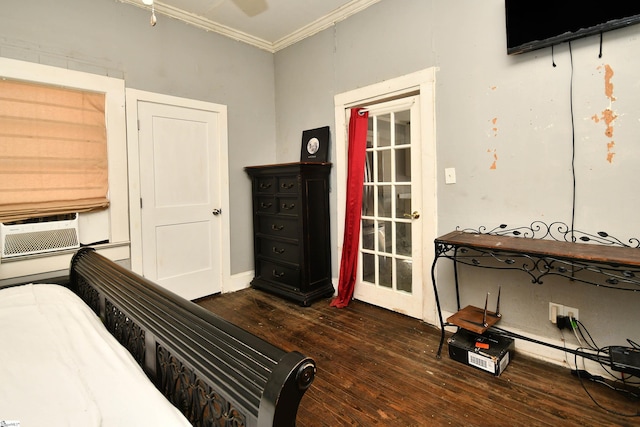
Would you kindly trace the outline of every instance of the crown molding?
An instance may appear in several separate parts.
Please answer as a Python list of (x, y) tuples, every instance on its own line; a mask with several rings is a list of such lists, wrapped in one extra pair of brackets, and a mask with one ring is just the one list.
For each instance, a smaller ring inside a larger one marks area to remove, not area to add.
[[(179, 20), (204, 30), (218, 33), (232, 39), (246, 43), (273, 53), (273, 44), (267, 41), (240, 31), (231, 28), (217, 23), (197, 15), (174, 7), (155, 0), (155, 11), (160, 14)], [(123, 3), (129, 4), (144, 9), (150, 10), (150, 6), (144, 5), (141, 0), (117, 0)]]
[(299, 29), (277, 41), (272, 44), (273, 48), (273, 52), (283, 49), (317, 33), (324, 30), (380, 1), (381, 0), (354, 0), (313, 22)]
[[(317, 20), (272, 43), (268, 41), (220, 24), (200, 16), (157, 1), (154, 6), (157, 13), (179, 20), (204, 30), (214, 32), (235, 40), (240, 41), (267, 51), (274, 53), (328, 28), (380, 1), (381, 0), (354, 0)], [(137, 7), (149, 10), (149, 6), (144, 5), (141, 0), (118, 0), (122, 3), (133, 5)]]

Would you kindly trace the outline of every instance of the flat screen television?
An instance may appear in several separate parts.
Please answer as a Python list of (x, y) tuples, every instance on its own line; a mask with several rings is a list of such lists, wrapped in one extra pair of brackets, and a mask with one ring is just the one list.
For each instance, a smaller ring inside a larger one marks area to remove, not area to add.
[(507, 51), (509, 55), (522, 53), (547, 47), (580, 38), (635, 24), (640, 22), (640, 1), (634, 0), (609, 0), (604, 2), (592, 0), (505, 0)]

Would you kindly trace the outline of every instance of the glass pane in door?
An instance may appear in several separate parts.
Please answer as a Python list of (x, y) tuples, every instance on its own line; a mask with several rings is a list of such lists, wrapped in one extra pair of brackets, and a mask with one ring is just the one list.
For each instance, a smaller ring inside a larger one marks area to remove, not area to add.
[(366, 156), (366, 168), (362, 207), (361, 280), (379, 287), (389, 289), (397, 292), (412, 293), (414, 284), (412, 278), (412, 222), (419, 216), (412, 209), (411, 152), (410, 109), (376, 115), (370, 112)]

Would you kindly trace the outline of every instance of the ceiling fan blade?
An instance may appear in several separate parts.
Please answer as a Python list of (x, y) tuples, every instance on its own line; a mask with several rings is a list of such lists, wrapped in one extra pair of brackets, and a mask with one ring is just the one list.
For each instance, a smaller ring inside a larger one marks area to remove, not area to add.
[(245, 14), (251, 17), (255, 16), (266, 11), (268, 8), (267, 0), (232, 0)]

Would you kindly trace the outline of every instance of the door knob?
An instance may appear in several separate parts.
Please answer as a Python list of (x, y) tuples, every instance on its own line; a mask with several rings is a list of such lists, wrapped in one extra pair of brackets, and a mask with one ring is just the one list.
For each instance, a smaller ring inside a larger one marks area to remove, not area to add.
[(421, 216), (420, 215), (417, 211), (414, 211), (414, 212), (410, 214), (406, 213), (404, 215), (405, 218), (416, 219), (417, 219)]
[(212, 212), (213, 215), (216, 216), (221, 214), (221, 209), (214, 209)]

